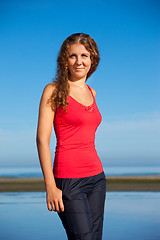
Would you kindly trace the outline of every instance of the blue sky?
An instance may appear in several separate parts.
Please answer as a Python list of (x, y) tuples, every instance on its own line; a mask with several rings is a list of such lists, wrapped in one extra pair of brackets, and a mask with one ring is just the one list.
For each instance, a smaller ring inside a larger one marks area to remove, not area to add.
[[(97, 151), (102, 161), (105, 166), (135, 166), (160, 165), (160, 72), (160, 2), (155, 0), (109, 0), (61, 1), (8, 0), (0, 2), (0, 126), (0, 166), (39, 166), (35, 141), (36, 129), (38, 114), (38, 107), (43, 87), (54, 79), (56, 68), (56, 60), (59, 49), (65, 38), (76, 32), (84, 32), (90, 34), (96, 41), (99, 47), (101, 59), (98, 69), (88, 81), (89, 85), (97, 91), (96, 101), (104, 120), (96, 132), (96, 145)], [(54, 157), (55, 137), (53, 132), (51, 143), (52, 158)]]

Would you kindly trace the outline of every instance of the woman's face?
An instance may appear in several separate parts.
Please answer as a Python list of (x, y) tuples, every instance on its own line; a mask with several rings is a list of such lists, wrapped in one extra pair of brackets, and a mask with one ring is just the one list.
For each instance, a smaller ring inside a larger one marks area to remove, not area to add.
[(91, 65), (90, 52), (88, 52), (83, 44), (77, 43), (78, 44), (73, 44), (70, 46), (69, 53), (68, 64), (70, 75), (70, 79), (71, 81), (78, 80), (82, 79), (82, 78), (86, 79), (87, 73), (89, 72)]

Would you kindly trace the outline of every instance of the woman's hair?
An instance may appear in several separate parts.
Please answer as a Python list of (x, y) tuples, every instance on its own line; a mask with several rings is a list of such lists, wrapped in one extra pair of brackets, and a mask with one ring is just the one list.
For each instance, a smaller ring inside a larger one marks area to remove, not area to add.
[(59, 52), (57, 60), (57, 73), (55, 79), (52, 81), (55, 86), (54, 90), (49, 100), (51, 107), (56, 108), (61, 105), (62, 105), (64, 110), (66, 111), (66, 107), (68, 104), (67, 100), (69, 92), (69, 85), (68, 80), (70, 75), (68, 66), (69, 50), (71, 45), (74, 44), (78, 43), (83, 44), (86, 49), (90, 52), (91, 63), (91, 67), (87, 75), (86, 80), (89, 78), (96, 69), (99, 63), (100, 59), (98, 48), (96, 43), (93, 38), (91, 38), (88, 34), (80, 33), (75, 33), (68, 37), (63, 43)]

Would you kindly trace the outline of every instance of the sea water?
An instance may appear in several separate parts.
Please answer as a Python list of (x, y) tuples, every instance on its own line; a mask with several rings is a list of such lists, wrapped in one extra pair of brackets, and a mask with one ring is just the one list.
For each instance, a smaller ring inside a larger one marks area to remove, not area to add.
[[(160, 200), (160, 192), (107, 192), (105, 206), (104, 221), (103, 240), (160, 240), (160, 210), (159, 206)], [(0, 239), (3, 240), (43, 240), (47, 239), (60, 240), (67, 240), (65, 232), (59, 219), (57, 213), (48, 211), (46, 205), (44, 192), (39, 192), (35, 193), (0, 193)]]
[[(147, 167), (141, 166), (133, 167), (129, 166), (131, 167), (122, 166), (124, 167), (112, 167), (104, 166), (104, 171), (107, 176), (118, 175), (160, 175), (160, 167), (150, 167), (152, 166)], [(10, 168), (6, 167), (1, 167), (0, 170), (0, 177), (20, 177), (18, 178), (25, 177), (42, 177), (42, 172), (40, 168), (41, 167), (14, 167)]]

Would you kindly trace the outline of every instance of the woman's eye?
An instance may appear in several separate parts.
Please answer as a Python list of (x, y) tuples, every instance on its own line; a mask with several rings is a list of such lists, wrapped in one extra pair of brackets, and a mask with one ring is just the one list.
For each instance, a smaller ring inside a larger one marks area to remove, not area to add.
[(84, 54), (81, 55), (84, 57), (88, 57), (88, 55)]
[(70, 58), (77, 57), (75, 56), (77, 55), (73, 54), (69, 56)]

